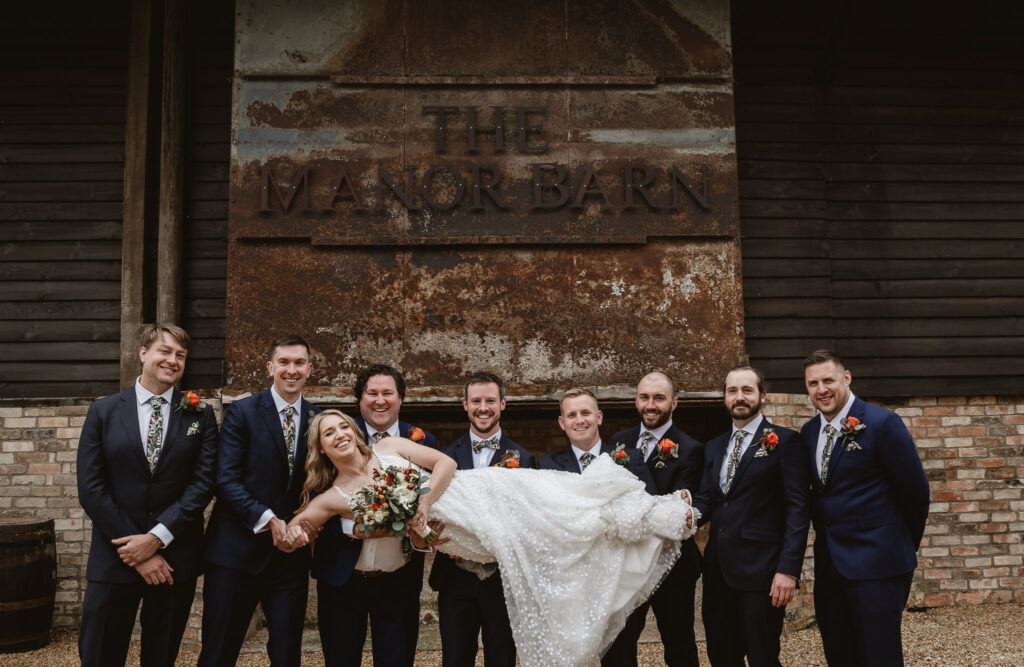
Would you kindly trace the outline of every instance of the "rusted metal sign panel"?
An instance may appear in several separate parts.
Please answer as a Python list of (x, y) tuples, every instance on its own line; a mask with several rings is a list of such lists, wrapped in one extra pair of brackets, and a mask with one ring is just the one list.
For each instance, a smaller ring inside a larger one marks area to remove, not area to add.
[(649, 368), (665, 368), (689, 391), (716, 390), (723, 372), (743, 355), (742, 307), (727, 3), (568, 3), (553, 13), (550, 3), (521, 2), (498, 6), (451, 2), (319, 3), (285, 6), (239, 1), (230, 221), (227, 343), (229, 390), (249, 390), (264, 385), (263, 350), (275, 335), (293, 331), (308, 337), (316, 349), (314, 381), (322, 391), (343, 396), (362, 365), (384, 361), (403, 369), (416, 396), (455, 397), (465, 374), (487, 368), (508, 378), (512, 396), (547, 396), (573, 383), (603, 388), (605, 394), (628, 396), (637, 376)]

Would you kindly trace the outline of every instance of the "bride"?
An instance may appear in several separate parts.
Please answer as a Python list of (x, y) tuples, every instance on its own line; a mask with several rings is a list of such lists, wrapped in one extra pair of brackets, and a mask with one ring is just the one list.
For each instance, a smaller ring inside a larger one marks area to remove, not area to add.
[(521, 664), (525, 667), (589, 664), (609, 647), (633, 609), (650, 596), (678, 558), (680, 541), (694, 533), (695, 513), (679, 495), (650, 496), (642, 483), (606, 456), (599, 457), (582, 475), (552, 470), (512, 470), (496, 467), (457, 472), (454, 460), (438, 451), (401, 438), (386, 438), (369, 450), (354, 420), (335, 409), (321, 412), (311, 423), (302, 506), (289, 525), (290, 536), (297, 544), (308, 541), (300, 524), (305, 521), (318, 528), (334, 515), (352, 519), (351, 499), (361, 487), (370, 485), (372, 468), (413, 466), (431, 472), (430, 491), (420, 498), (417, 514), (410, 523), (425, 526), (428, 519), (444, 522), (446, 540), (438, 541), (439, 550), (474, 562), (498, 562), (511, 624)]

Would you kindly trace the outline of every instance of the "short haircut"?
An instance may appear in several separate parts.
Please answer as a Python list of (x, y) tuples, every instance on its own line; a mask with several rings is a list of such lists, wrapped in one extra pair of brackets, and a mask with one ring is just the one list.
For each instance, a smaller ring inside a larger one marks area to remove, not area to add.
[(570, 389), (563, 393), (559, 400), (560, 409), (566, 400), (583, 396), (588, 396), (593, 399), (597, 404), (597, 398), (590, 390), (580, 387), (576, 387)]
[[(764, 374), (757, 368), (747, 365), (740, 365), (732, 368), (727, 372), (726, 377), (733, 372), (740, 371), (749, 371), (755, 374), (757, 381), (757, 387), (760, 394), (767, 394), (767, 384)], [(723, 381), (723, 391), (727, 388), (726, 381)]]
[(297, 335), (291, 334), (279, 337), (271, 345), (268, 354), (268, 360), (273, 360), (276, 350), (280, 347), (301, 345), (306, 348), (307, 358), (311, 353), (310, 346), (304, 339)]
[(846, 369), (845, 364), (840, 356), (834, 351), (826, 349), (820, 349), (812, 352), (803, 360), (803, 370), (810, 366), (831, 361), (841, 368)]
[(148, 349), (159, 340), (162, 334), (166, 333), (174, 339), (183, 347), (187, 350), (190, 344), (190, 335), (183, 329), (175, 325), (163, 323), (144, 324), (140, 332), (140, 347)]
[(382, 364), (375, 364), (363, 370), (357, 377), (354, 387), (354, 394), (357, 400), (360, 400), (365, 390), (366, 385), (370, 378), (374, 376), (381, 375), (392, 377), (394, 380), (398, 394), (403, 401), (405, 397), (406, 387), (404, 379), (401, 373), (396, 369), (388, 365)]
[(672, 395), (675, 396), (677, 392), (676, 386), (674, 380), (666, 372), (659, 370), (655, 370), (647, 373), (641, 379), (641, 381), (651, 376), (662, 376), (664, 380), (668, 382)]
[(505, 399), (505, 387), (503, 381), (495, 374), (489, 372), (483, 371), (472, 375), (464, 382), (464, 398), (468, 398), (468, 387), (472, 384), (482, 384), (493, 383), (497, 385), (499, 389), (499, 399)]

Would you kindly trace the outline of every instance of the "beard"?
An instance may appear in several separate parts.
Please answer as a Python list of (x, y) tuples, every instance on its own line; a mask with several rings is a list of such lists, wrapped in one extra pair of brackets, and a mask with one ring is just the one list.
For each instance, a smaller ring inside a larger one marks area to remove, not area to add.
[(738, 401), (732, 404), (728, 410), (731, 418), (737, 420), (750, 419), (758, 414), (762, 405), (760, 397), (750, 404), (742, 401)]

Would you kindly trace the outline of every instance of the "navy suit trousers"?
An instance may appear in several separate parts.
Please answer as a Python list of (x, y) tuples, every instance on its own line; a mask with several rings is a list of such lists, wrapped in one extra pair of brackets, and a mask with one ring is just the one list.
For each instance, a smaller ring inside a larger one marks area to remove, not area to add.
[(407, 646), (408, 635), (406, 631), (407, 605), (398, 603), (408, 597), (407, 577), (400, 570), (369, 578), (355, 570), (343, 586), (337, 587), (321, 583), (317, 584), (319, 630), (324, 657), (325, 667), (359, 667), (362, 663), (368, 618), (372, 637), (373, 663), (375, 667), (412, 667), (413, 661)]

